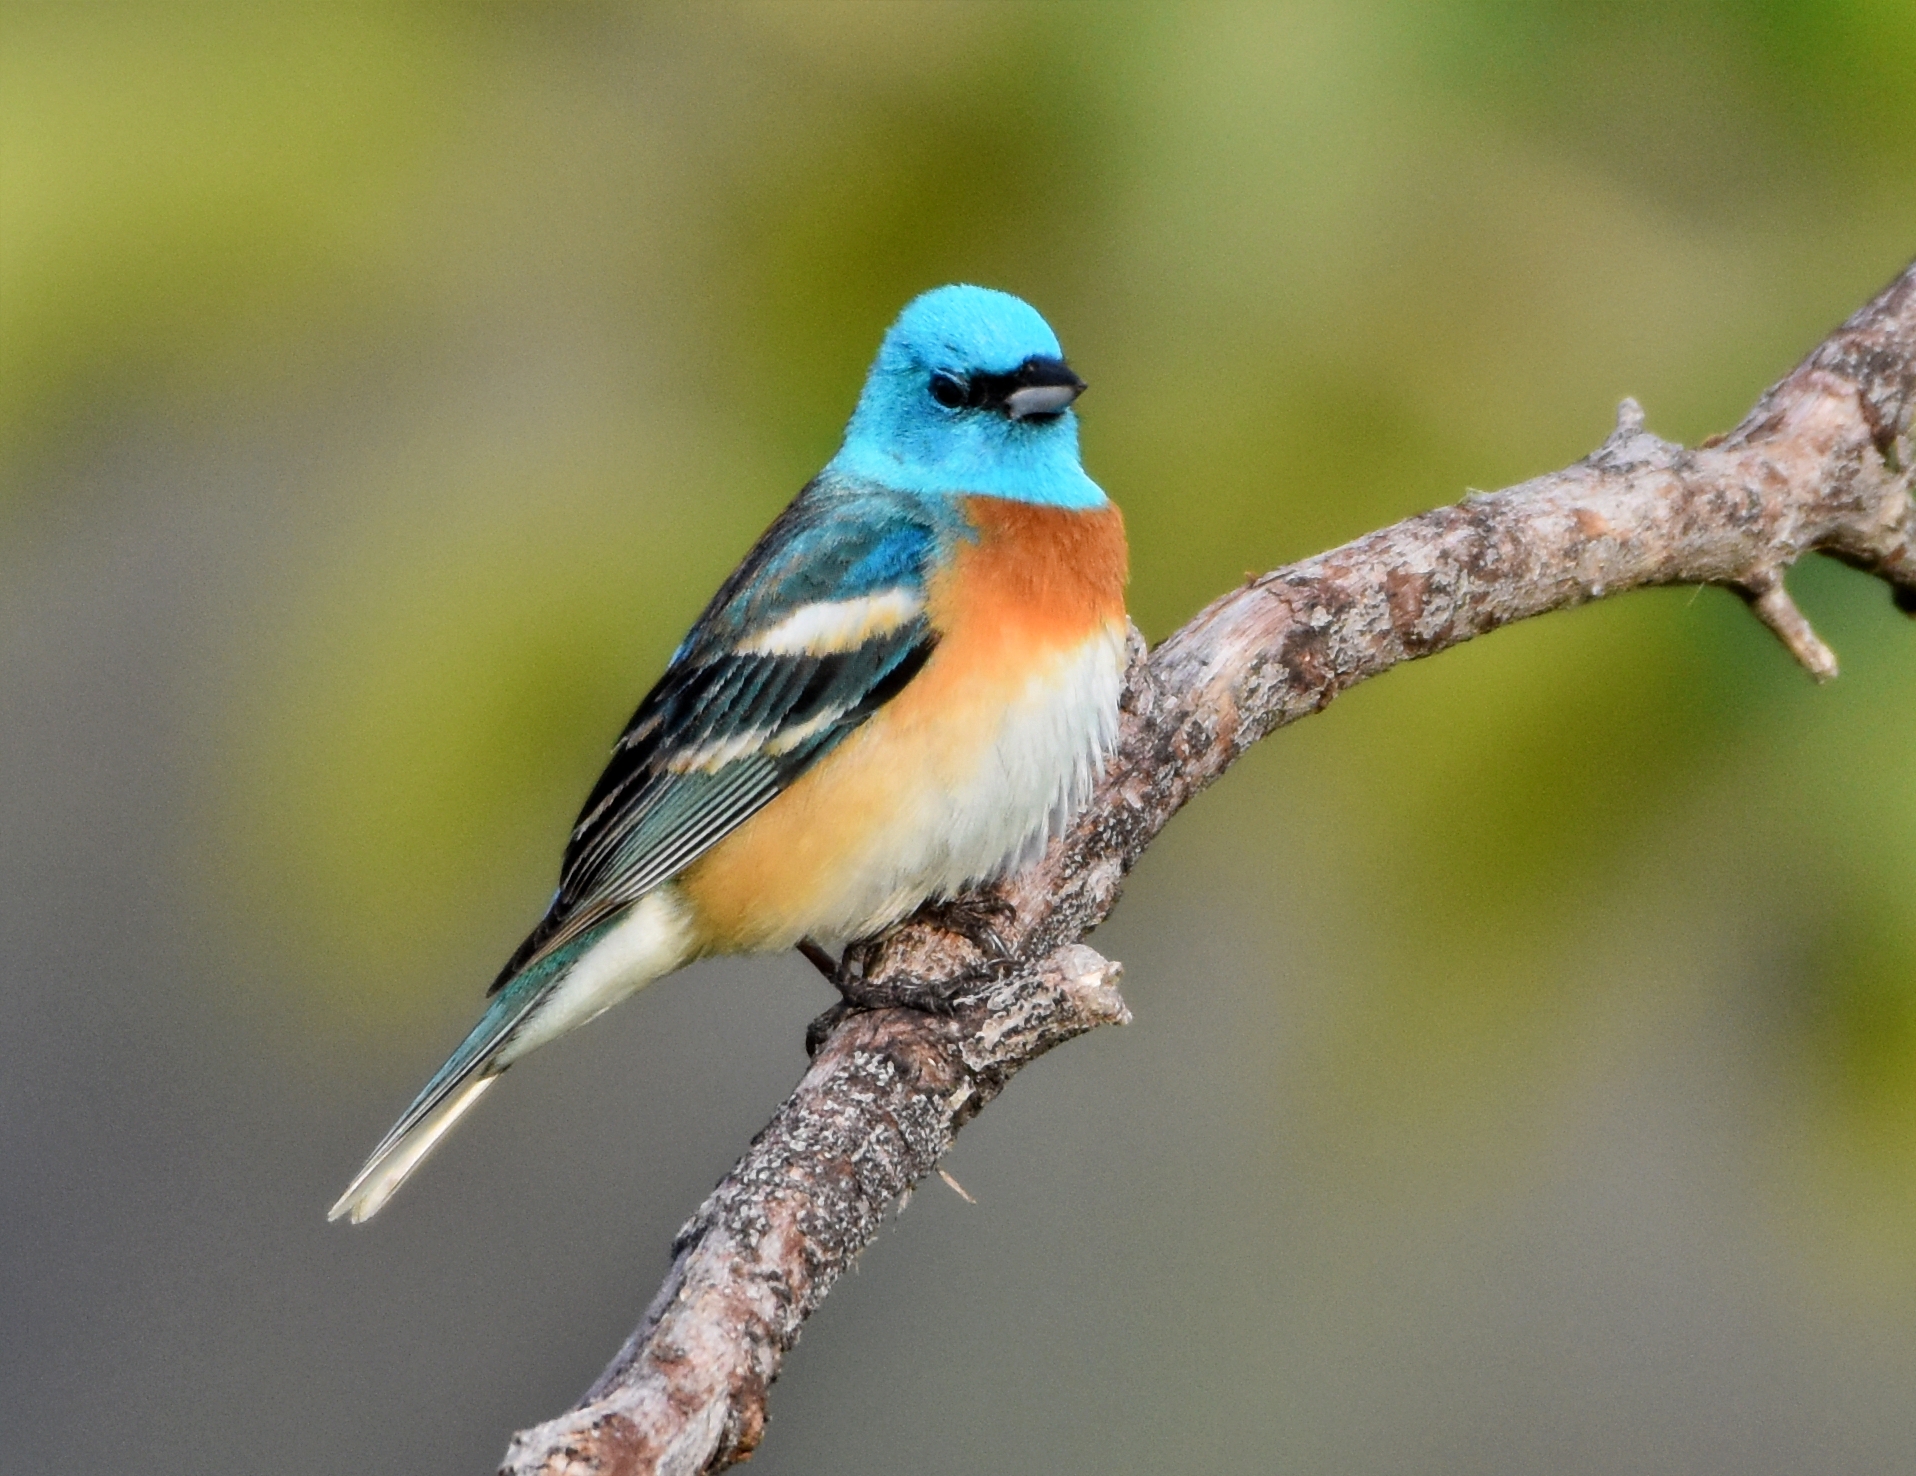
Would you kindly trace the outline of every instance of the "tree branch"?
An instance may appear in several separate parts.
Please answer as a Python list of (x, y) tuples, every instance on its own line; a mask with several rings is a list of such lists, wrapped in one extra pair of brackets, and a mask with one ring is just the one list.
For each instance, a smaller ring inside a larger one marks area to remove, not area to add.
[(1692, 452), (1648, 434), (1636, 403), (1623, 401), (1614, 433), (1584, 462), (1508, 489), (1422, 514), (1251, 582), (1215, 602), (1148, 656), (1134, 631), (1120, 743), (1091, 804), (1037, 862), (967, 904), (996, 918), (1005, 957), (994, 958), (929, 912), (847, 954), (841, 975), (864, 1000), (894, 998), (899, 1007), (833, 1010), (814, 1025), (815, 1057), (796, 1090), (675, 1240), (671, 1272), (632, 1337), (574, 1411), (514, 1437), (504, 1476), (627, 1476), (714, 1471), (749, 1456), (764, 1432), (766, 1393), (801, 1326), (910, 1188), (934, 1168), (958, 1131), (1022, 1067), (1063, 1040), (1130, 1016), (1114, 985), (1120, 969), (1078, 941), (1111, 911), (1128, 871), (1175, 812), (1268, 732), (1321, 709), (1349, 685), (1514, 621), (1645, 586), (1710, 583), (1735, 589), (1813, 677), (1833, 678), (1837, 662), (1786, 593), (1783, 572), (1807, 551), (1824, 551), (1887, 582), (1899, 609), (1916, 615), (1916, 525), (1910, 428), (1916, 393), (1916, 263), (1763, 396), (1737, 429)]

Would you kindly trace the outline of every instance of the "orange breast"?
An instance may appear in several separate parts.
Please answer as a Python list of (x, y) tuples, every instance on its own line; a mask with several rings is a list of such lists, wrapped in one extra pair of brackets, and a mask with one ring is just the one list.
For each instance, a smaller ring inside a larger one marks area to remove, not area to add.
[(1001, 652), (1008, 659), (1078, 644), (1103, 625), (1124, 620), (1123, 591), (1129, 563), (1121, 514), (1113, 504), (1091, 511), (1062, 509), (990, 497), (968, 497), (965, 509), (979, 536), (975, 543), (961, 543), (949, 569), (931, 583), (929, 608), (933, 623), (944, 638), (934, 661), (945, 659), (950, 645), (954, 661), (990, 661)]
[(975, 496), (965, 504), (978, 539), (960, 543), (950, 564), (930, 583), (928, 613), (941, 641), (908, 687), (795, 784), (680, 876), (706, 951), (736, 951), (789, 946), (802, 936), (840, 937), (904, 914), (938, 884), (914, 875), (915, 859), (927, 853), (926, 825), (936, 825), (943, 798), (971, 786), (981, 755), (997, 738), (1008, 705), (1067, 668), (1090, 643), (1108, 644), (1123, 627), (1127, 554), (1121, 516), (1115, 507), (1078, 512)]

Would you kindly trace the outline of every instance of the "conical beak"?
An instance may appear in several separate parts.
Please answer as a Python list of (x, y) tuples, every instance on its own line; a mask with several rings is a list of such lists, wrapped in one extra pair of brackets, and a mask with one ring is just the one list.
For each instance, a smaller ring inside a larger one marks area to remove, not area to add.
[(1014, 421), (1032, 417), (1058, 414), (1071, 405), (1088, 386), (1062, 359), (1033, 357), (1021, 365), (1015, 376), (1018, 386), (1005, 396), (1003, 403), (1006, 415)]

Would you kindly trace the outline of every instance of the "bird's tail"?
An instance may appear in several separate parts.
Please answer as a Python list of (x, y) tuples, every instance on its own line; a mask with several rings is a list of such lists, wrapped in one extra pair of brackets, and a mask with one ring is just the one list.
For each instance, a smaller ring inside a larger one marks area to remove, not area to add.
[(524, 971), (496, 996), (473, 1029), (380, 1142), (328, 1214), (329, 1221), (347, 1217), (358, 1224), (377, 1212), (440, 1140), (477, 1101), (520, 1052), (506, 1050), (537, 1008), (554, 994), (574, 966), (607, 931), (609, 923), (590, 930)]
[(327, 1215), (331, 1221), (348, 1215), (355, 1225), (377, 1212), (451, 1127), (498, 1078), (499, 1070), (468, 1075), (438, 1100), (416, 1115), (419, 1104), (414, 1106), (374, 1152)]

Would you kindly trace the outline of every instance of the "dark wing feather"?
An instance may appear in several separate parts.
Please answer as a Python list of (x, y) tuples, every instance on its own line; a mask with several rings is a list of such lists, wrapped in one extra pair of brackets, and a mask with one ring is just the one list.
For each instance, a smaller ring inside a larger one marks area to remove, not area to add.
[(765, 654), (748, 650), (751, 637), (807, 603), (867, 595), (902, 586), (920, 590), (935, 531), (917, 522), (826, 502), (822, 509), (801, 497), (775, 525), (710, 605), (660, 681), (644, 699), (583, 806), (565, 852), (559, 888), (549, 909), (494, 982), (494, 993), (527, 967), (682, 870), (782, 791), (906, 686), (929, 657), (937, 638), (922, 614), (849, 650), (819, 654)]

